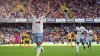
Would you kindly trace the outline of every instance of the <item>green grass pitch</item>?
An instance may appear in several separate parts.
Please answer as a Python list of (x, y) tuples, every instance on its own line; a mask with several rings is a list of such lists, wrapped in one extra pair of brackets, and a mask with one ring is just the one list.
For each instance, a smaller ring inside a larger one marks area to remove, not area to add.
[[(79, 53), (80, 54), (76, 55), (76, 47), (74, 47), (68, 46), (70, 47), (62, 46), (44, 46), (44, 50), (45, 50), (43, 54), (42, 51), (40, 56), (100, 56), (100, 46), (92, 46), (92, 51), (89, 51), (89, 49), (87, 47), (86, 45), (86, 49), (85, 51), (81, 45), (80, 48)], [(28, 48), (29, 47), (24, 48), (19, 46), (11, 47), (13, 46), (3, 46), (1, 47), (0, 48), (0, 56), (36, 56), (37, 47), (30, 46), (32, 47)]]

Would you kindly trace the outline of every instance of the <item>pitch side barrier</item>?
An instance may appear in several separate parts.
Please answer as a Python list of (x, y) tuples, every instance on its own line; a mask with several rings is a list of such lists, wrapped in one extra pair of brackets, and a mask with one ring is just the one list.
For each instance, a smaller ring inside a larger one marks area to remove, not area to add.
[[(100, 18), (94, 18), (96, 19), (90, 18), (72, 18), (74, 19), (70, 18), (58, 18), (60, 19), (54, 18), (45, 18), (44, 21), (44, 23), (100, 23)], [(13, 23), (32, 23), (32, 18), (27, 18), (29, 19), (25, 18), (8, 18), (10, 19), (6, 18), (2, 18), (1, 17), (0, 22)]]

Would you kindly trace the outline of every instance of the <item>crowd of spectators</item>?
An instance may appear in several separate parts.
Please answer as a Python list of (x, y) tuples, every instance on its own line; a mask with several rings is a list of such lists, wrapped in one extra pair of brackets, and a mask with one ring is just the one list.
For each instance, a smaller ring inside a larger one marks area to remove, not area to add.
[[(100, 17), (100, 9), (99, 4), (100, 6), (100, 1), (98, 0), (32, 0), (32, 1), (31, 4), (31, 11), (34, 15), (35, 13), (35, 11), (38, 10), (42, 13), (40, 14), (43, 14), (47, 12), (48, 4), (49, 1), (50, 13), (45, 17), (50, 18), (96, 18)], [(0, 18), (30, 18), (30, 16), (28, 12), (28, 9), (27, 9), (29, 5), (29, 1), (31, 1), (31, 0), (4, 0), (0, 2)]]
[(98, 0), (69, 0), (71, 1), (68, 0), (68, 3), (67, 3), (69, 7), (69, 8), (71, 11), (71, 12), (70, 16), (73, 18), (95, 18), (100, 17), (100, 1)]
[[(49, 42), (58, 43), (62, 43), (67, 42), (67, 35), (70, 30), (73, 35), (75, 34), (74, 30), (74, 26), (72, 25), (68, 26), (70, 25), (65, 26), (65, 23), (63, 28), (63, 25), (62, 28), (60, 24), (56, 24), (56, 26), (53, 25), (55, 24), (51, 25), (53, 24), (49, 25), (45, 25), (44, 30), (43, 38), (43, 42)], [(18, 28), (12, 27), (2, 27), (2, 29), (0, 29), (1, 30), (0, 33), (0, 41), (2, 41), (2, 38), (5, 42), (6, 43), (11, 43), (11, 40), (15, 38), (14, 35), (16, 31), (19, 32), (19, 37), (22, 43), (23, 39), (22, 37), (26, 35), (24, 34), (28, 34), (30, 39), (30, 43), (33, 43), (34, 41), (34, 39), (31, 29), (25, 29), (27, 28), (23, 26), (23, 27)], [(94, 36), (97, 36), (97, 38), (94, 37), (93, 39), (94, 41), (98, 40), (99, 43), (100, 41), (100, 31), (99, 31), (94, 31), (93, 29), (94, 34)], [(100, 30), (100, 27), (95, 27), (94, 28), (94, 29), (98, 29), (99, 28), (99, 30)], [(74, 39), (74, 36), (72, 36), (72, 39)], [(15, 26), (18, 27), (18, 25)]]

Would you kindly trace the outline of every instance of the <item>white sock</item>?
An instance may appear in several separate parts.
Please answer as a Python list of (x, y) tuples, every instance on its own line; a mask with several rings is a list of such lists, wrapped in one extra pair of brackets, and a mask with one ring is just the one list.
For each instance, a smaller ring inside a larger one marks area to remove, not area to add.
[(41, 47), (41, 48), (44, 53), (44, 50), (42, 46)]
[(78, 53), (79, 51), (79, 45), (76, 44), (76, 47)]
[(1, 41), (0, 44), (1, 46)]
[(42, 47), (38, 47), (37, 50), (37, 56), (40, 56), (41, 48)]

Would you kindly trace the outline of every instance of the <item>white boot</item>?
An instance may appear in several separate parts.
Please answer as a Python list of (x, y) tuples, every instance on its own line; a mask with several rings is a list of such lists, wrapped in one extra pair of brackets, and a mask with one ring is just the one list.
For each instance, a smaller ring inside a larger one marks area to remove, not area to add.
[(37, 48), (37, 56), (40, 56), (41, 48)]
[(41, 47), (41, 51), (44, 53), (44, 49), (45, 48)]

